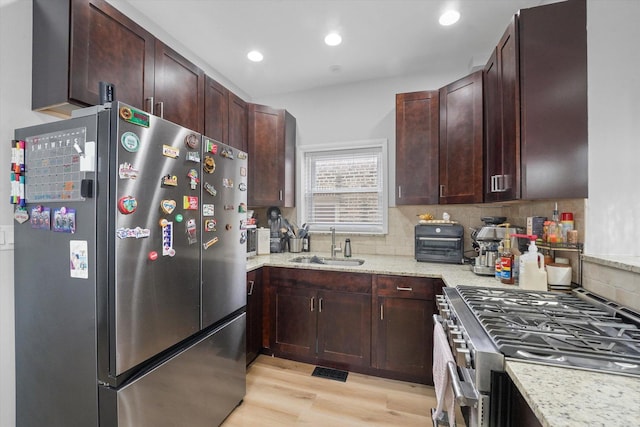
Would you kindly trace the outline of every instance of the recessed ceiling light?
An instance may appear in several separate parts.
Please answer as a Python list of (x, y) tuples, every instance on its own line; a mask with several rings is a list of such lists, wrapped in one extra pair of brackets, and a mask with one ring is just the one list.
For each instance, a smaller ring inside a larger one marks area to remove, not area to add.
[(460, 18), (460, 14), (458, 11), (454, 10), (448, 10), (441, 15), (439, 19), (439, 23), (443, 26), (448, 26), (453, 24), (457, 22)]
[(259, 51), (253, 50), (248, 53), (247, 56), (248, 59), (254, 62), (259, 62), (263, 60), (263, 56)]
[(332, 46), (336, 46), (342, 43), (342, 37), (337, 33), (331, 33), (326, 36), (324, 40), (327, 45)]

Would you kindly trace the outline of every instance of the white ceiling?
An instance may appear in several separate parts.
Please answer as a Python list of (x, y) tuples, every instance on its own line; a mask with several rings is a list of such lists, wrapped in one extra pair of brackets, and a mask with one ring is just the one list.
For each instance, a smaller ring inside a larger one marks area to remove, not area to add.
[[(484, 64), (513, 15), (520, 9), (553, 2), (558, 0), (118, 0), (111, 3), (127, 3), (196, 55), (202, 61), (254, 99), (266, 96), (364, 80), (427, 73), (450, 72), (454, 70), (469, 70), (472, 66)], [(438, 16), (448, 5), (456, 5), (461, 13), (461, 20), (450, 28), (438, 25)], [(336, 47), (325, 46), (323, 39), (329, 31), (340, 31), (344, 42)], [(260, 63), (252, 63), (246, 59), (247, 52), (254, 49), (262, 51), (266, 59)]]

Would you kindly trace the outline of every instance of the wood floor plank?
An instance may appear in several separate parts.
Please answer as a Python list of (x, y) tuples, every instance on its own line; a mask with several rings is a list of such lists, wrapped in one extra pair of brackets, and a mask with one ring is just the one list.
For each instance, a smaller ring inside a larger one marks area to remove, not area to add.
[(315, 366), (289, 360), (260, 355), (247, 370), (247, 391), (244, 401), (225, 421), (222, 426), (227, 427), (338, 426), (344, 427), (389, 426), (431, 426), (430, 409), (436, 406), (435, 394), (433, 388), (425, 385), (391, 380), (354, 373), (349, 374), (346, 382), (310, 376)]

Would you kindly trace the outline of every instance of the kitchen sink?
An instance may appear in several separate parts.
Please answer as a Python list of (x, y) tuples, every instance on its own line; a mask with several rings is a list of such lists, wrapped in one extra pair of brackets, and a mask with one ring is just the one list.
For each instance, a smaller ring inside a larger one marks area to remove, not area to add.
[(321, 264), (325, 265), (348, 266), (358, 266), (363, 265), (365, 261), (361, 259), (347, 258), (342, 259), (334, 258), (327, 258), (315, 256), (299, 256), (289, 260), (290, 262), (306, 264)]

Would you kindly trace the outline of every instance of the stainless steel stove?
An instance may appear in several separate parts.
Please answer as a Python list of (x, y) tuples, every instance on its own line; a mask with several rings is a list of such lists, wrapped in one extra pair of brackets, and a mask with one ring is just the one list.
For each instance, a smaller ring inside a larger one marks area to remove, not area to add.
[(504, 357), (537, 363), (556, 365), (640, 377), (640, 314), (581, 288), (574, 289), (572, 294), (514, 289), (461, 286), (455, 288), (443, 288), (443, 295), (438, 297), (439, 314), (433, 318), (442, 324), (449, 340), (450, 348), (458, 367), (450, 370), (458, 403), (469, 411), (477, 411), (475, 426), (499, 425), (492, 421), (488, 409), (496, 406), (495, 380), (494, 373), (504, 371)]
[(577, 290), (573, 295), (553, 292), (535, 292), (505, 289), (461, 287), (457, 289), (466, 305), (470, 308), (500, 352), (509, 357), (538, 362), (640, 376), (640, 315), (582, 289)]

